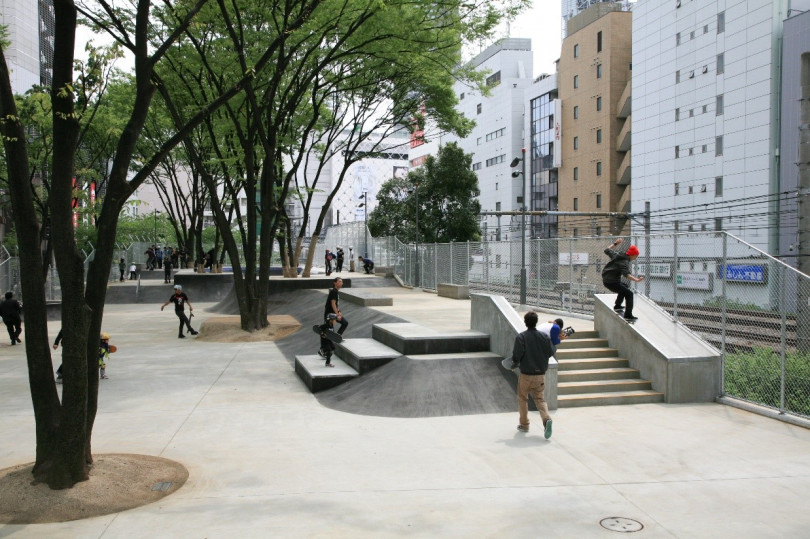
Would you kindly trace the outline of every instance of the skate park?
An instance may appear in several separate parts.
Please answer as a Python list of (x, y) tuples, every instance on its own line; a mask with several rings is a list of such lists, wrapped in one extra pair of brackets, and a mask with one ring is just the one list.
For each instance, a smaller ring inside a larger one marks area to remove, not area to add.
[[(308, 327), (322, 318), (325, 288), (274, 293), (267, 311), (291, 315), (302, 323), (302, 329), (276, 342), (221, 343), (176, 337), (174, 314), (158, 310), (172, 286), (146, 282), (141, 296), (155, 301), (107, 304), (104, 327), (120, 350), (108, 365), (109, 380), (102, 385), (94, 438), (94, 453), (131, 453), (161, 456), (181, 462), (189, 471), (189, 479), (177, 492), (157, 503), (109, 515), (62, 523), (0, 525), (0, 535), (17, 537), (320, 536), (492, 536), (611, 537), (611, 525), (634, 522), (642, 527), (633, 535), (652, 537), (797, 537), (806, 534), (810, 519), (803, 510), (810, 490), (810, 430), (712, 401), (689, 403), (664, 401), (613, 406), (558, 406), (552, 412), (556, 427), (550, 441), (536, 428), (525, 434), (516, 431), (517, 407), (507, 373), (489, 374), (473, 359), (469, 368), (453, 369), (452, 360), (421, 358), (393, 370), (400, 358), (363, 374), (356, 381), (314, 394), (295, 371), (295, 355), (314, 354), (318, 340)], [(476, 317), (492, 319), (475, 301), (445, 298), (431, 292), (401, 287), (384, 278), (351, 274), (352, 282), (342, 292), (365, 289), (392, 300), (390, 306), (362, 307), (343, 298), (340, 305), (350, 322), (346, 339), (372, 339), (374, 324), (413, 324), (450, 334), (471, 331)], [(0, 468), (33, 461), (34, 429), (23, 347), (2, 346), (0, 361), (0, 435), (5, 441)], [(223, 301), (195, 300), (193, 285), (184, 285), (195, 308), (194, 326), (227, 310)], [(562, 316), (579, 334), (594, 331), (595, 320)], [(479, 393), (462, 408), (443, 403), (471, 393)], [(490, 341), (496, 357), (506, 342)], [(650, 327), (622, 328), (647, 333), (659, 326)], [(423, 393), (405, 391), (421, 382)], [(48, 331), (55, 336), (60, 324), (55, 320)], [(653, 364), (647, 376), (659, 376)], [(428, 407), (443, 408), (431, 416)], [(495, 396), (482, 394), (495, 386)], [(431, 363), (441, 368), (426, 372)]]

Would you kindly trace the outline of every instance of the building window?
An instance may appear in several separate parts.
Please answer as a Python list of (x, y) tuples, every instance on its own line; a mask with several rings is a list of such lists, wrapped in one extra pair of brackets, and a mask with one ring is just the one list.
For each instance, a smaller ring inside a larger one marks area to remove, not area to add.
[(723, 154), (723, 136), (721, 135), (722, 136), (717, 136), (715, 140), (715, 155), (718, 156), (722, 156)]
[(724, 53), (721, 53), (716, 56), (716, 71), (718, 75), (724, 73)]
[(602, 64), (597, 64), (596, 69), (596, 75), (597, 79), (603, 78), (602, 77)]
[(725, 12), (719, 12), (717, 18), (717, 33), (719, 34), (724, 32), (725, 28)]
[(708, 148), (707, 144), (703, 144), (702, 147), (702, 153), (706, 153), (708, 149)]
[(675, 120), (676, 122), (679, 121), (680, 111), (679, 107), (678, 109), (677, 107), (675, 110)]
[(477, 145), (480, 145), (482, 141), (482, 138), (481, 137), (477, 137)]
[(574, 167), (573, 170), (573, 179), (574, 181), (578, 181), (578, 167)]
[(718, 116), (723, 115), (724, 109), (724, 96), (725, 95), (721, 94), (717, 96), (716, 97), (716, 116)]
[(459, 97), (459, 100), (464, 100), (465, 96), (465, 94), (466, 93), (462, 92)]
[(701, 226), (701, 231), (706, 231), (707, 229), (707, 227), (705, 223), (702, 223)]
[(579, 108), (578, 106), (574, 106), (573, 111), (573, 117), (574, 119), (578, 119), (579, 117)]
[(707, 113), (708, 109), (708, 105), (704, 104), (702, 107), (702, 113)]
[(601, 52), (602, 50), (602, 41), (603, 43), (602, 36), (602, 31), (597, 32), (597, 52)]
[(475, 171), (480, 170), (482, 165), (481, 162), (477, 162), (472, 165), (472, 170)]
[(703, 33), (706, 34), (709, 32), (709, 25), (707, 24), (703, 26)]
[(596, 174), (597, 176), (601, 176), (602, 174), (602, 162), (597, 162), (596, 165)]
[(688, 194), (693, 194), (693, 186), (690, 185), (688, 188)]
[(715, 231), (722, 231), (722, 217), (719, 217), (714, 219), (715, 225)]
[(602, 142), (602, 131), (601, 129), (597, 129), (596, 134), (596, 141), (598, 144)]
[(602, 109), (602, 98), (601, 96), (596, 98), (596, 109), (597, 111), (601, 111)]
[(487, 77), (486, 82), (487, 87), (492, 87), (496, 86), (500, 84), (501, 78), (501, 72), (499, 71)]
[(574, 58), (578, 58), (579, 54), (579, 46), (578, 44), (574, 44), (573, 49), (573, 54)]
[(675, 74), (675, 79), (676, 84), (680, 82), (680, 70), (677, 70)]
[(676, 46), (680, 45), (681, 43), (681, 35), (679, 31), (677, 34), (676, 32)]
[(679, 223), (678, 221), (674, 221), (673, 224), (674, 230), (676, 233), (679, 229)]
[(601, 226), (597, 226), (596, 228), (595, 226), (595, 235), (597, 236), (601, 236), (602, 234), (602, 228)]
[(690, 34), (690, 39), (692, 39), (692, 41), (695, 37), (695, 31), (691, 31)]
[(501, 211), (501, 202), (496, 202), (496, 211)]
[(574, 228), (573, 231), (573, 237), (578, 237), (578, 228)]
[(723, 195), (723, 177), (718, 175), (715, 179), (715, 196), (718, 197)]
[(688, 230), (689, 232), (693, 232), (694, 230), (694, 226), (691, 224), (688, 225)]
[(679, 183), (677, 182), (675, 183), (674, 184), (674, 193), (676, 196), (679, 195)]
[(576, 136), (574, 137), (573, 138), (573, 148), (574, 150), (578, 150), (578, 137)]
[(573, 201), (573, 209), (574, 211), (578, 211), (578, 198), (574, 198)]
[(477, 105), (477, 114), (481, 114), (482, 110), (482, 104), (480, 103), (478, 104)]
[(679, 156), (679, 145), (676, 145), (674, 149), (675, 151), (675, 158), (677, 159)]
[(575, 75), (573, 79), (573, 86), (575, 89), (578, 88), (578, 75)]
[(601, 193), (597, 193), (596, 196), (596, 208), (599, 209), (602, 207), (602, 198)]
[(694, 116), (694, 109), (690, 109), (689, 112), (689, 116), (690, 118)]

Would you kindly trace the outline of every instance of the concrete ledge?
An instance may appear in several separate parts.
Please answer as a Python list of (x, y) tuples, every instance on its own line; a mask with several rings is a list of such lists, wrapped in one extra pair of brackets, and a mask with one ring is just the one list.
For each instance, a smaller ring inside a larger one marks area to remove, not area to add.
[(345, 340), (336, 347), (336, 353), (341, 359), (355, 370), (362, 375), (383, 365), (401, 356), (399, 352), (373, 339), (365, 338), (355, 338)]
[(612, 310), (615, 298), (614, 294), (596, 294), (594, 308), (594, 326), (602, 336), (608, 339), (611, 347), (618, 350), (620, 356), (628, 359), (631, 367), (639, 370), (641, 377), (650, 381), (654, 390), (664, 393), (666, 403), (682, 403), (713, 402), (720, 394), (721, 365), (719, 352), (682, 324), (678, 323), (667, 313), (646, 297), (636, 294), (633, 314), (640, 319), (630, 325)]
[(373, 273), (376, 275), (386, 277), (394, 277), (394, 266), (375, 266)]
[(437, 285), (437, 295), (440, 297), (445, 297), (455, 299), (470, 299), (469, 285), (459, 285), (442, 283)]
[(314, 393), (332, 388), (358, 376), (358, 373), (344, 362), (333, 356), (332, 362), (336, 366), (332, 368), (325, 367), (325, 360), (317, 355), (296, 355), (295, 360), (295, 372), (302, 380), (307, 387)]
[(342, 289), (340, 295), (341, 299), (365, 307), (388, 306), (393, 306), (393, 298), (375, 293), (367, 289), (352, 289), (350, 290)]
[[(471, 329), (488, 333), (490, 337), (490, 351), (505, 357), (511, 357), (516, 336), (526, 328), (522, 318), (506, 300), (503, 296), (484, 294), (471, 294)], [(551, 357), (545, 379), (545, 397), (549, 410), (554, 410), (558, 408), (558, 364), (556, 359)]]
[(413, 323), (386, 323), (372, 325), (372, 338), (405, 355), (424, 354), (443, 354), (450, 353), (490, 351), (489, 338), (488, 333), (469, 330), (450, 332), (445, 331), (441, 332)]

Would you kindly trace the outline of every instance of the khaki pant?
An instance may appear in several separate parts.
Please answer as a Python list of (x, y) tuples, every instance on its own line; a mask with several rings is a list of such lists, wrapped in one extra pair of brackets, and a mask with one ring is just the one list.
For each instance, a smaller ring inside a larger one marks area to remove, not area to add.
[(528, 398), (530, 394), (540, 414), (544, 427), (547, 420), (551, 419), (544, 396), (545, 380), (545, 375), (528, 375), (521, 373), (519, 376), (517, 392), (519, 411), (519, 416), (520, 426), (528, 429), (530, 423), (528, 417)]

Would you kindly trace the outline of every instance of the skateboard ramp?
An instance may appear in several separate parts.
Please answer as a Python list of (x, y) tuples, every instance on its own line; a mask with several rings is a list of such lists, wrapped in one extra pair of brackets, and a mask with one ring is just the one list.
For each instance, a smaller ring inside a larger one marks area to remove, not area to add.
[(418, 359), (419, 356), (402, 356), (367, 374), (332, 389), (316, 394), (320, 403), (329, 408), (353, 414), (403, 418), (430, 417), (508, 412), (517, 410), (515, 391), (516, 376), (500, 367), (500, 357), (482, 353), (480, 357), (467, 357), (436, 359)]

